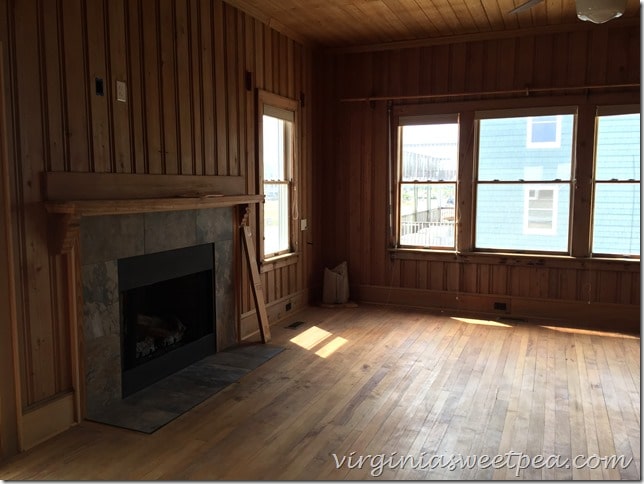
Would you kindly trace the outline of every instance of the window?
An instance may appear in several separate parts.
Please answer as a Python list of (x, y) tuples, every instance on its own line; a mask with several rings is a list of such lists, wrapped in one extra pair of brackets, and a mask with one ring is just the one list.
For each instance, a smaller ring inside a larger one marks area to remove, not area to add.
[(260, 160), (260, 180), (261, 190), (265, 197), (264, 205), (260, 210), (260, 217), (263, 234), (260, 238), (260, 252), (265, 259), (294, 252), (292, 218), (295, 214), (295, 206), (293, 194), (294, 180), (295, 125), (297, 102), (264, 92), (260, 92), (259, 126), (260, 140), (259, 144)]
[(453, 116), (401, 118), (399, 132), (400, 146), (398, 156), (399, 161), (398, 192), (399, 196), (398, 229), (400, 246), (455, 250), (456, 188), (458, 157), (458, 117)]
[(592, 249), (592, 254), (632, 256), (640, 254), (640, 114), (620, 108), (600, 108), (596, 121), (596, 133)]
[(535, 186), (526, 185), (525, 189), (524, 214), (524, 233), (528, 234), (551, 235), (555, 233), (557, 222), (557, 217), (558, 193), (556, 187), (542, 186), (543, 185)]
[(562, 118), (558, 115), (552, 116), (531, 116), (526, 118), (527, 127), (526, 132), (526, 148), (559, 148), (561, 145), (561, 124)]
[[(573, 109), (568, 108), (557, 112), (543, 110), (530, 112), (520, 111), (477, 112), (478, 125), (475, 218), (475, 248), (480, 249), (544, 252), (569, 252), (569, 217), (571, 194), (572, 155), (573, 136), (575, 117)], [(549, 143), (550, 150), (535, 150), (524, 142), (527, 138), (532, 143)], [(550, 145), (556, 141), (557, 146)]]

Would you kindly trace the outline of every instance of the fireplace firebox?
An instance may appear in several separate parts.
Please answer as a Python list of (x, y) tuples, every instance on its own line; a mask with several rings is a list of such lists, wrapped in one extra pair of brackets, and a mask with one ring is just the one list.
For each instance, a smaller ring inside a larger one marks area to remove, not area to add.
[(215, 307), (213, 270), (214, 266), (214, 244), (204, 244), (185, 248), (131, 257), (118, 260), (118, 281), (120, 298), (122, 393), (125, 397), (215, 352), (216, 340), (214, 317)]

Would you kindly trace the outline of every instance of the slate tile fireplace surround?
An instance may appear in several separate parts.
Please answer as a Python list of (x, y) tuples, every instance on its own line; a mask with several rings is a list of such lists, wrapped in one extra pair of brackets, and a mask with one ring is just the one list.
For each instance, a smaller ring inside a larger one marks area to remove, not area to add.
[(202, 252), (212, 246), (213, 295), (212, 312), (214, 321), (213, 338), (205, 347), (212, 346), (212, 351), (225, 349), (236, 344), (238, 340), (235, 306), (233, 231), (233, 207), (220, 207), (178, 211), (99, 216), (82, 218), (80, 225), (80, 252), (83, 304), (83, 317), (86, 414), (88, 418), (101, 414), (109, 404), (123, 398), (123, 353), (124, 337), (122, 315), (122, 292), (119, 288), (119, 261), (148, 254), (155, 254), (154, 261), (164, 260), (161, 254), (191, 247), (201, 247)]

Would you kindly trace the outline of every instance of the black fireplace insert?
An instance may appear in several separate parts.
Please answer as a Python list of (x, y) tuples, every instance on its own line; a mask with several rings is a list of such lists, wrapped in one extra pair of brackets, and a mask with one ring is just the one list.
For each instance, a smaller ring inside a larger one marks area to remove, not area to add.
[(121, 316), (122, 394), (125, 397), (215, 352), (216, 344), (214, 326), (215, 303), (214, 292), (214, 244), (204, 244), (186, 248), (120, 259), (118, 265)]

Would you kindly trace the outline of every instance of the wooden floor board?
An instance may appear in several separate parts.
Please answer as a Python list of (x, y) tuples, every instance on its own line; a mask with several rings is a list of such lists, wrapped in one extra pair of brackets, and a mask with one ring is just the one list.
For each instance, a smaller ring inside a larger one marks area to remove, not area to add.
[[(284, 351), (240, 380), (150, 435), (90, 422), (84, 423), (0, 465), (0, 479), (126, 480), (409, 479), (640, 479), (640, 339), (632, 336), (548, 328), (534, 323), (503, 323), (402, 308), (366, 305), (356, 308), (308, 308), (295, 317), (305, 323), (294, 329), (272, 326), (273, 343), (283, 345)], [(477, 465), (473, 457), (505, 458), (510, 451), (524, 459), (541, 455), (564, 462), (578, 455), (623, 456), (629, 467), (613, 469), (568, 466), (530, 466), (523, 470), (509, 465)], [(470, 463), (450, 461), (459, 455)]]

